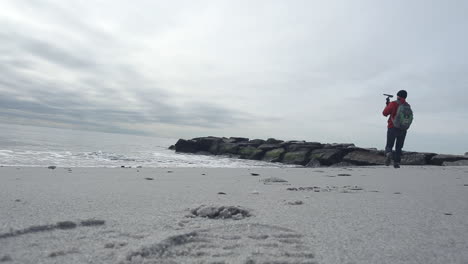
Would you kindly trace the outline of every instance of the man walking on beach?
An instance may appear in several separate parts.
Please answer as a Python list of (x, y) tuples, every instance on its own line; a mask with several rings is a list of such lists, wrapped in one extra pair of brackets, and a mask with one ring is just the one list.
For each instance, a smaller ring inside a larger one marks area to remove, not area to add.
[[(413, 119), (413, 115), (410, 106), (406, 101), (407, 96), (407, 92), (404, 90), (400, 90), (397, 94), (397, 101), (390, 102), (387, 100), (385, 109), (383, 111), (384, 116), (390, 116), (388, 120), (387, 140), (386, 144), (385, 153), (385, 165), (388, 166), (390, 165), (392, 158), (393, 160), (394, 168), (400, 168), (402, 150), (404, 143), (407, 131)], [(395, 153), (392, 150), (396, 140)]]

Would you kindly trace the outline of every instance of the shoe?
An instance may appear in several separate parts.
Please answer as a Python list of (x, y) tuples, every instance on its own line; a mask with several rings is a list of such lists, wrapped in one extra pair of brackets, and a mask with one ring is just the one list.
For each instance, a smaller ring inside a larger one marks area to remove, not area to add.
[(394, 164), (394, 168), (400, 168), (400, 164), (396, 162)]
[(390, 165), (392, 157), (392, 153), (390, 152), (388, 153), (386, 153), (385, 158), (385, 165), (388, 166)]

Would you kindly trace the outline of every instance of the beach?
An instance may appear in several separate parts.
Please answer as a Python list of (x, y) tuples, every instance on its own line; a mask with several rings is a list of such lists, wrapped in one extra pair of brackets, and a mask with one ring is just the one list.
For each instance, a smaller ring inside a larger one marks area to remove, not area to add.
[(382, 166), (369, 167), (325, 168), (87, 168), (0, 167), (0, 261), (7, 263), (468, 263), (468, 167), (405, 166), (398, 170)]

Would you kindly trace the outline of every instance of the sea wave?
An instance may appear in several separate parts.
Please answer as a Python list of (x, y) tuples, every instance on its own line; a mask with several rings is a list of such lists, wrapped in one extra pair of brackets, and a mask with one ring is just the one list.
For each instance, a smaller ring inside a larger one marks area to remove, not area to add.
[(88, 152), (58, 151), (46, 151), (24, 150), (20, 151), (10, 150), (0, 150), (0, 165), (5, 166), (48, 166), (52, 165), (66, 167), (119, 167), (123, 166), (128, 167), (212, 167), (238, 168), (261, 167), (289, 167), (283, 164), (277, 164), (260, 161), (244, 160), (222, 156), (212, 156), (189, 154), (184, 154), (168, 151), (164, 153), (152, 151), (143, 151), (127, 154), (102, 151), (101, 150)]

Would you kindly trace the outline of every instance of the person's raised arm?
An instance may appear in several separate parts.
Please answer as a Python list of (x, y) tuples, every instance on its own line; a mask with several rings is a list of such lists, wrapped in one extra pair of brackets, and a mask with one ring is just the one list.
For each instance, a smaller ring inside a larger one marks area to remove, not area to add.
[(393, 109), (395, 104), (396, 103), (392, 102), (388, 104), (387, 105), (383, 111), (383, 115), (386, 116), (390, 115), (393, 111)]

